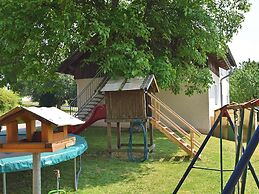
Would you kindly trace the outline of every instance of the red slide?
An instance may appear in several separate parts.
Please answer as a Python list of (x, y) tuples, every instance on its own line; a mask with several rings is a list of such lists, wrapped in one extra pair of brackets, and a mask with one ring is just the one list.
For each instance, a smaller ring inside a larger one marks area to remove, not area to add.
[(97, 105), (93, 110), (91, 113), (91, 116), (86, 120), (84, 124), (77, 126), (69, 126), (68, 131), (69, 133), (78, 134), (80, 133), (95, 122), (99, 120), (107, 118), (106, 117), (106, 108), (105, 104), (100, 104), (102, 105)]

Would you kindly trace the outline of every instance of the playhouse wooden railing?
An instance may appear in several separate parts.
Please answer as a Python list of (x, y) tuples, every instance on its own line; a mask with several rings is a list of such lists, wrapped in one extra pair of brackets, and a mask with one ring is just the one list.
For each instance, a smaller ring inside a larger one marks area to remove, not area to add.
[(73, 99), (69, 105), (70, 107), (70, 115), (72, 115), (77, 116), (79, 113), (91, 99), (92, 97), (96, 95), (105, 83), (106, 83), (108, 79), (107, 75), (106, 77), (102, 71), (98, 71), (94, 78), (91, 79), (91, 80), (83, 90)]
[[(166, 123), (166, 126), (170, 126), (171, 127), (180, 134), (187, 140), (188, 140), (190, 144), (190, 149), (193, 156), (195, 146), (196, 147), (198, 148), (200, 147), (200, 143), (194, 138), (196, 134), (199, 138), (202, 134), (197, 130), (190, 124), (174, 111), (167, 105), (154, 95), (150, 93), (147, 94), (150, 98), (150, 102), (148, 106), (151, 109), (152, 113), (152, 118), (158, 123)], [(189, 133), (178, 125), (175, 121), (172, 120), (177, 120), (179, 124), (180, 124), (186, 127), (189, 131)]]

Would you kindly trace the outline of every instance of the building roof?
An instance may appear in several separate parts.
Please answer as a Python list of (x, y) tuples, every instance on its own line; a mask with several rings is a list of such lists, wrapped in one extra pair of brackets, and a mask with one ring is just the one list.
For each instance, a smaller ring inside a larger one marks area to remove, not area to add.
[(148, 90), (150, 89), (154, 92), (159, 92), (159, 89), (154, 75), (150, 75), (144, 78), (142, 77), (137, 77), (129, 79), (120, 78), (116, 79), (110, 79), (106, 84), (101, 90), (102, 92), (113, 91), (121, 91), (140, 90)]
[(226, 57), (222, 58), (217, 57), (215, 54), (209, 54), (208, 56), (209, 60), (213, 63), (214, 66), (217, 66), (222, 68), (226, 70), (230, 69), (232, 67), (236, 67), (237, 65), (232, 54), (230, 49), (228, 48), (227, 52)]
[(13, 117), (14, 118), (21, 118), (19, 117), (25, 114), (23, 113), (29, 113), (30, 115), (38, 120), (48, 122), (57, 126), (76, 125), (83, 124), (84, 122), (66, 113), (55, 107), (48, 107), (50, 108), (44, 107), (16, 107), (10, 111), (0, 117), (0, 125), (5, 125), (9, 119), (9, 118)]
[[(87, 52), (76, 51), (69, 57), (65, 60), (64, 60), (57, 71), (61, 73), (73, 75), (75, 79), (92, 78), (94, 77), (100, 67), (99, 65), (95, 63), (89, 64), (84, 64), (84, 59), (85, 59), (89, 58), (91, 54), (89, 51)], [(208, 58), (211, 62), (215, 69), (216, 68), (220, 67), (227, 70), (231, 67), (235, 67), (236, 63), (231, 52), (229, 48), (228, 48), (226, 56), (222, 58), (217, 57), (215, 54), (208, 54)]]

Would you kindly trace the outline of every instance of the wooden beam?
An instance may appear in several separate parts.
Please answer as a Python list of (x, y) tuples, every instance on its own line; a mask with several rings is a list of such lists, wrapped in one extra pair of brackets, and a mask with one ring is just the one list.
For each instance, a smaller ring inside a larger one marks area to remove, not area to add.
[(121, 127), (120, 122), (117, 122), (117, 148), (120, 149), (121, 145)]
[(44, 142), (52, 142), (53, 140), (53, 133), (52, 126), (50, 124), (43, 122), (42, 121), (41, 130), (41, 141)]
[(15, 120), (11, 122), (6, 125), (7, 129), (6, 130), (6, 143), (18, 142), (18, 122)]
[[(149, 136), (150, 140), (150, 144), (153, 145), (154, 143), (154, 128), (151, 122), (149, 122), (149, 132), (150, 136), (149, 134), (150, 138)], [(150, 120), (149, 119), (149, 121), (150, 121)]]
[(52, 152), (52, 148), (46, 148), (46, 144), (44, 143), (38, 142), (40, 143), (28, 143), (21, 142), (17, 143), (3, 144), (2, 145), (0, 149), (0, 152), (28, 152), (35, 153), (48, 152)]
[(64, 137), (65, 139), (68, 135), (68, 126), (63, 126)]
[(28, 141), (31, 141), (34, 133), (36, 130), (36, 121), (34, 120), (29, 120), (31, 121), (26, 121), (26, 137)]
[(108, 152), (111, 153), (112, 147), (112, 131), (111, 122), (107, 122), (107, 140)]

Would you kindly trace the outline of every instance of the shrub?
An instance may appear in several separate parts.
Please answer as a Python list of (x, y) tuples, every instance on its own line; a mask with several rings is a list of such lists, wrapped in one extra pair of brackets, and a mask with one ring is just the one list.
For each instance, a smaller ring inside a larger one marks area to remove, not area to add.
[(0, 111), (4, 112), (9, 110), (13, 108), (19, 104), (20, 100), (20, 98), (18, 94), (13, 92), (14, 91), (8, 90), (5, 88), (0, 88)]

